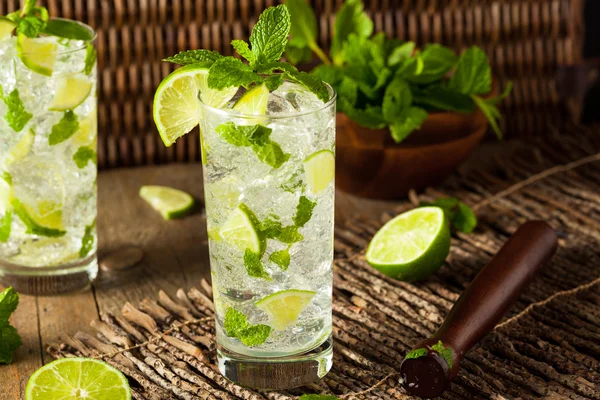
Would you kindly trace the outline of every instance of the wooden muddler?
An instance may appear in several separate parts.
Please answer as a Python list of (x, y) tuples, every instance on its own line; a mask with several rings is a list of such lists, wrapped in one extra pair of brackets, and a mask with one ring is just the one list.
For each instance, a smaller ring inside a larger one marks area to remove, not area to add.
[(442, 325), (432, 337), (422, 342), (409, 354), (400, 367), (401, 381), (406, 390), (411, 394), (425, 398), (432, 398), (442, 394), (459, 372), (460, 364), (466, 353), (489, 332), (493, 329), (517, 299), (538, 271), (555, 253), (557, 245), (557, 238), (555, 233), (547, 223), (540, 221), (530, 221), (521, 226), (504, 245), (491, 261), (484, 267), (462, 294), (451, 310)]

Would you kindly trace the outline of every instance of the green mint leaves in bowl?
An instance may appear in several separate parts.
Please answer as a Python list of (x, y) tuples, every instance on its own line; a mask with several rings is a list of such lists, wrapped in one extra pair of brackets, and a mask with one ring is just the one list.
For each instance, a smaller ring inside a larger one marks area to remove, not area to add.
[(430, 44), (418, 49), (414, 42), (387, 38), (383, 33), (373, 34), (373, 23), (364, 11), (362, 2), (358, 0), (346, 0), (336, 15), (333, 38), (329, 57), (317, 44), (317, 22), (313, 12), (306, 0), (286, 0), (292, 16), (291, 39), (284, 54), (293, 64), (311, 60), (313, 51), (323, 63), (315, 68), (311, 73), (332, 85), (338, 93), (338, 110), (362, 127), (373, 129), (389, 128), (392, 137), (396, 143), (400, 143), (421, 126), (430, 113), (443, 111), (467, 114), (473, 113), (477, 108), (481, 110), (499, 139), (503, 135), (497, 123), (501, 115), (496, 105), (510, 93), (511, 86), (510, 82), (500, 96), (492, 96), (492, 73), (487, 54), (477, 46), (472, 46), (458, 55), (452, 50), (439, 44)]

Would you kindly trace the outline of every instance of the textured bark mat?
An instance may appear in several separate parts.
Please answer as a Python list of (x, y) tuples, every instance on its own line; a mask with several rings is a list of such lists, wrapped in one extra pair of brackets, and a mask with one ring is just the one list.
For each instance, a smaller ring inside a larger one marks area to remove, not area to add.
[[(465, 358), (460, 376), (442, 398), (451, 399), (484, 399), (491, 398), (600, 399), (600, 285), (589, 284), (600, 277), (600, 155), (600, 129), (573, 128), (568, 135), (546, 137), (533, 142), (512, 145), (484, 171), (477, 170), (457, 175), (438, 191), (431, 189), (419, 198), (410, 196), (413, 203), (442, 195), (456, 196), (475, 207), (479, 217), (479, 226), (472, 235), (455, 234), (450, 256), (440, 272), (426, 281), (416, 284), (399, 282), (381, 275), (365, 264), (363, 254), (369, 240), (383, 222), (399, 212), (414, 206), (409, 203), (378, 221), (355, 221), (343, 228), (336, 228), (334, 290), (334, 324), (335, 352), (333, 369), (321, 382), (289, 392), (257, 392), (231, 384), (220, 375), (215, 365), (213, 309), (210, 286), (204, 281), (197, 289), (159, 294), (156, 300), (146, 299), (136, 307), (125, 303), (121, 316), (103, 315), (102, 321), (92, 321), (93, 333), (65, 334), (47, 350), (55, 357), (84, 356), (101, 358), (123, 371), (130, 378), (135, 399), (293, 399), (304, 393), (334, 394), (345, 399), (408, 399), (397, 383), (396, 372), (405, 354), (413, 344), (434, 332), (464, 288), (522, 222), (531, 219), (546, 219), (560, 235), (560, 249), (511, 312), (512, 319), (500, 326)], [(586, 157), (588, 162), (555, 168), (541, 176), (533, 174)]]

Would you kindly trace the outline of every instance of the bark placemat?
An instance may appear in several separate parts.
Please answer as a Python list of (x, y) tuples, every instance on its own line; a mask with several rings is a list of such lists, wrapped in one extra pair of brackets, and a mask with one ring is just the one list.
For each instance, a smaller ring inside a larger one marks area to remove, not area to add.
[[(256, 399), (291, 400), (304, 393), (334, 394), (343, 399), (396, 399), (409, 398), (398, 385), (397, 371), (404, 355), (415, 343), (434, 332), (464, 288), (522, 222), (532, 219), (544, 219), (559, 233), (560, 248), (550, 264), (546, 266), (503, 323), (465, 358), (460, 376), (442, 398), (451, 399), (521, 398), (526, 399), (600, 399), (600, 133), (600, 129), (574, 129), (567, 135), (554, 135), (518, 146), (506, 154), (499, 155), (489, 168), (456, 175), (440, 191), (430, 189), (420, 198), (413, 194), (409, 203), (376, 221), (356, 220), (344, 227), (336, 227), (334, 289), (334, 367), (320, 383), (287, 392), (258, 392), (234, 385), (220, 375), (215, 365), (213, 309), (210, 286), (204, 281), (197, 288), (170, 294), (160, 292), (155, 300), (146, 299), (136, 306), (126, 303), (120, 316), (104, 314), (101, 321), (91, 321), (95, 333), (63, 334), (60, 343), (48, 346), (48, 351), (55, 357), (83, 356), (102, 358), (129, 376), (135, 399)], [(456, 234), (452, 242), (451, 254), (440, 272), (427, 281), (415, 284), (400, 282), (381, 275), (366, 264), (363, 255), (369, 240), (383, 222), (404, 209), (439, 195), (457, 196), (474, 207), (479, 216), (479, 225), (473, 234)]]

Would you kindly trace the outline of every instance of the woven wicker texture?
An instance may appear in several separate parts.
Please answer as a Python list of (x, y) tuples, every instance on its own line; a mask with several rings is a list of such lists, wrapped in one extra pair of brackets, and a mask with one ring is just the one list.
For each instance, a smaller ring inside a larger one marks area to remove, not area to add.
[[(383, 276), (366, 264), (363, 252), (373, 234), (391, 215), (384, 215), (381, 221), (354, 221), (346, 227), (336, 229), (334, 287), (334, 367), (320, 383), (288, 392), (257, 392), (234, 385), (219, 374), (215, 366), (213, 308), (210, 286), (204, 282), (196, 289), (174, 293), (160, 293), (157, 300), (146, 299), (137, 306), (126, 303), (120, 316), (103, 315), (103, 322), (92, 322), (96, 335), (71, 332), (62, 336), (60, 344), (50, 345), (48, 350), (54, 357), (85, 356), (102, 358), (124, 372), (134, 383), (135, 399), (216, 399), (291, 400), (301, 393), (335, 393), (343, 399), (408, 399), (398, 384), (397, 371), (404, 355), (415, 344), (435, 331), (465, 287), (522, 222), (532, 219), (542, 219), (550, 223), (560, 236), (558, 252), (512, 309), (512, 320), (507, 320), (469, 353), (462, 364), (462, 371), (443, 399), (600, 399), (600, 281), (600, 254), (598, 250), (600, 219), (600, 198), (597, 191), (600, 172), (600, 127), (594, 130), (574, 130), (563, 136), (553, 135), (502, 153), (490, 169), (453, 177), (442, 190), (445, 194), (456, 195), (476, 208), (481, 222), (473, 235), (458, 234), (453, 238), (451, 253), (441, 271), (423, 283), (409, 284)], [(595, 161), (559, 172), (549, 169), (591, 155)], [(515, 182), (522, 182), (538, 171), (547, 171), (546, 176), (527, 186), (510, 186)], [(383, 379), (382, 384), (368, 393), (356, 394), (375, 385)], [(491, 196), (508, 188), (515, 189), (501, 197)], [(422, 200), (429, 200), (440, 192), (429, 191)], [(396, 213), (413, 206), (405, 203)], [(135, 349), (123, 350), (137, 344)]]
[[(165, 149), (155, 131), (151, 113), (153, 94), (159, 83), (174, 67), (159, 60), (181, 50), (201, 48), (213, 49), (224, 54), (232, 54), (230, 40), (238, 38), (247, 39), (251, 28), (262, 10), (280, 0), (41, 0), (48, 8), (51, 15), (77, 19), (88, 23), (98, 31), (98, 40), (100, 81), (99, 130), (99, 164), (101, 168), (180, 161), (197, 161), (200, 156), (197, 134), (188, 135), (170, 149)], [(567, 117), (560, 105), (555, 79), (558, 65), (578, 63), (581, 59), (582, 35), (582, 0), (403, 0), (366, 0), (366, 7), (375, 22), (375, 31), (384, 31), (391, 37), (414, 40), (418, 43), (440, 42), (458, 49), (473, 44), (481, 45), (489, 54), (501, 84), (510, 79), (515, 83), (514, 92), (506, 102), (504, 129), (511, 136), (546, 134), (549, 130), (562, 126)], [(331, 35), (335, 12), (342, 0), (310, 0), (320, 19), (320, 44), (326, 48)], [(1, 0), (0, 15), (19, 8), (20, 0)]]

